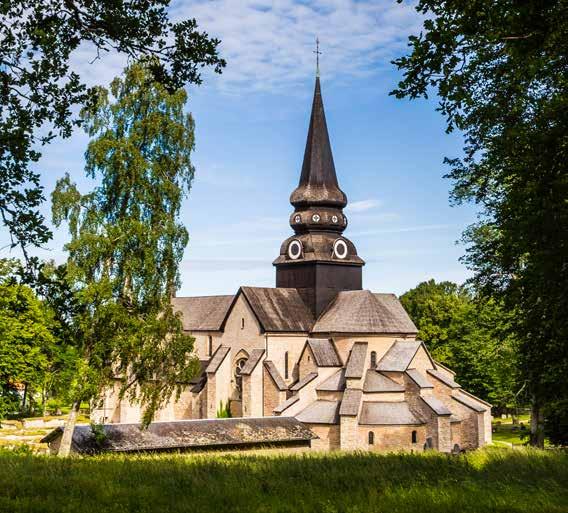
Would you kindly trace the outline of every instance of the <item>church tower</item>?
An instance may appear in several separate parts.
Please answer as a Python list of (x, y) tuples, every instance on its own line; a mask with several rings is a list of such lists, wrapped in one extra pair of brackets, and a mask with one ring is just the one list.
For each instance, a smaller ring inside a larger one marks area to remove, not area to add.
[(291, 193), (290, 202), (295, 209), (290, 218), (290, 224), (295, 234), (282, 243), (279, 256), (273, 263), (276, 268), (276, 287), (289, 288), (296, 288), (316, 317), (321, 313), (340, 291), (362, 290), (362, 268), (364, 261), (358, 256), (354, 244), (342, 235), (347, 226), (347, 219), (343, 211), (347, 203), (347, 197), (338, 184), (326, 122), (319, 78), (319, 73), (316, 79), (310, 122), (300, 180), (297, 188)]

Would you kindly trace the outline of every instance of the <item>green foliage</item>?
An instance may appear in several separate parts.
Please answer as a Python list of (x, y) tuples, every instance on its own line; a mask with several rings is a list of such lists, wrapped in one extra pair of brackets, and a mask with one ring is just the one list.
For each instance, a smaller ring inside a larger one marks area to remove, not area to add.
[(201, 68), (211, 66), (219, 73), (226, 63), (217, 54), (218, 41), (199, 31), (194, 18), (173, 23), (168, 18), (169, 0), (148, 0), (112, 2), (105, 0), (12, 0), (0, 2), (0, 135), (0, 214), (3, 223), (11, 233), (13, 246), (19, 245), (26, 255), (26, 246), (44, 244), (51, 236), (38, 209), (44, 199), (38, 171), (30, 168), (41, 158), (40, 148), (58, 136), (67, 138), (80, 122), (74, 114), (74, 107), (92, 101), (96, 96), (70, 68), (71, 55), (79, 48), (91, 48), (93, 60), (101, 58), (108, 52), (118, 52), (134, 60), (151, 57), (149, 69), (155, 79), (173, 91), (188, 83), (201, 83)]
[(420, 284), (401, 296), (401, 302), (419, 329), (418, 338), (424, 341), (435, 359), (455, 371), (461, 385), (469, 391), (492, 403), (496, 407), (514, 407), (518, 399), (517, 394), (520, 388), (517, 366), (517, 340), (511, 333), (511, 315), (496, 300), (473, 296), (465, 287), (449, 282), (436, 283), (433, 279)]
[[(0, 453), (0, 510), (15, 513), (79, 511), (86, 513), (136, 511), (142, 513), (161, 511), (176, 513), (191, 511), (207, 512), (273, 512), (306, 513), (327, 511), (339, 513), (393, 512), (454, 513), (502, 512), (529, 513), (561, 513), (568, 501), (568, 454), (559, 451), (499, 450), (473, 451), (457, 458), (433, 452), (426, 454), (317, 453), (265, 455), (213, 454), (105, 455), (65, 460), (28, 455), (16, 455), (7, 451)], [(60, 484), (65, 475), (65, 486)]]
[(551, 444), (567, 447), (568, 445), (568, 398), (550, 403), (547, 407), (545, 414), (544, 431)]
[(224, 405), (222, 400), (220, 403), (216, 413), (216, 417), (219, 418), (230, 418), (232, 417), (230, 409), (230, 401), (228, 400)]
[(54, 224), (68, 223), (71, 239), (66, 246), (69, 256), (66, 266), (53, 270), (62, 283), (61, 290), (71, 294), (71, 308), (64, 308), (69, 337), (75, 340), (81, 356), (70, 387), (75, 401), (98, 398), (102, 390), (118, 376), (121, 380), (120, 394), (144, 403), (144, 422), (148, 423), (157, 409), (189, 380), (197, 370), (198, 362), (192, 355), (193, 339), (184, 334), (180, 318), (171, 308), (170, 295), (179, 282), (178, 267), (189, 236), (178, 220), (182, 199), (189, 191), (194, 171), (189, 157), (194, 145), (194, 126), (191, 116), (183, 112), (187, 94), (181, 89), (171, 93), (161, 84), (153, 80), (152, 63), (135, 63), (125, 70), (124, 77), (113, 80), (110, 92), (99, 88), (96, 104), (81, 113), (87, 131), (92, 138), (86, 153), (86, 172), (100, 183), (89, 193), (81, 194), (67, 176), (59, 180), (52, 195)]
[(0, 419), (7, 414), (20, 411), (20, 405), (15, 391), (17, 386), (27, 387), (27, 398), (31, 403), (33, 390), (42, 391), (47, 387), (51, 377), (57, 372), (57, 366), (61, 356), (61, 349), (54, 334), (56, 323), (53, 312), (39, 299), (31, 288), (18, 282), (17, 273), (19, 266), (15, 260), (0, 260)]
[(566, 0), (511, 2), (504, 0), (483, 0), (472, 2), (420, 0), (416, 8), (426, 17), (421, 35), (410, 37), (410, 54), (394, 61), (405, 76), (394, 93), (398, 98), (426, 96), (431, 89), (438, 93), (440, 111), (446, 117), (448, 132), (456, 128), (464, 133), (464, 158), (445, 159), (450, 168), (449, 177), (454, 181), (453, 198), (456, 202), (475, 201), (481, 208), (480, 221), (465, 232), (464, 241), (469, 245), (465, 262), (475, 271), (474, 284), (479, 290), (505, 301), (508, 309), (515, 309), (514, 327), (520, 342), (520, 363), (530, 386), (536, 422), (533, 432), (535, 442), (542, 443), (542, 429), (535, 427), (540, 423), (541, 405), (568, 397), (568, 267), (565, 262), (568, 251), (568, 174), (565, 169), (568, 158), (568, 21)]
[(104, 445), (107, 439), (107, 436), (104, 430), (104, 426), (100, 424), (90, 423), (91, 431), (93, 435), (94, 443), (97, 449), (101, 449)]

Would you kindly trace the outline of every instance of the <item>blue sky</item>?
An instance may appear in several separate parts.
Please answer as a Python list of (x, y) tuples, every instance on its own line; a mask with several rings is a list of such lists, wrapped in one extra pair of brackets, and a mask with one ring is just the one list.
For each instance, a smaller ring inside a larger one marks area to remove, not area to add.
[[(241, 285), (274, 286), (275, 274), (271, 262), (278, 254), (281, 241), (291, 234), (289, 196), (299, 179), (312, 98), (315, 68), (314, 41), (317, 34), (321, 42), (321, 84), (339, 184), (350, 199), (347, 213), (351, 223), (345, 234), (356, 244), (360, 256), (365, 260), (364, 287), (375, 291), (401, 293), (428, 278), (464, 281), (470, 274), (458, 260), (465, 248), (455, 244), (463, 229), (476, 219), (472, 206), (449, 207), (449, 181), (444, 178), (443, 156), (460, 156), (461, 141), (458, 134), (447, 135), (435, 101), (399, 101), (387, 95), (401, 77), (388, 61), (404, 52), (408, 34), (419, 31), (421, 21), (410, 3), (344, 0), (308, 1), (219, 0), (207, 1), (176, 0), (170, 11), (174, 18), (196, 17), (201, 27), (222, 40), (221, 50), (229, 65), (221, 77), (206, 74), (204, 86), (190, 89), (188, 108), (195, 116), (197, 147), (194, 156), (196, 175), (191, 194), (184, 204), (182, 218), (192, 237), (181, 266), (183, 285), (178, 295), (231, 294)], [(93, 185), (84, 177), (83, 156), (88, 138), (79, 131), (70, 139), (50, 145), (39, 166), (47, 195), (52, 191), (56, 180), (67, 170), (84, 191)], [(94, 51), (84, 46), (74, 56), (74, 67), (88, 83), (108, 83), (126, 63), (117, 55), (108, 55), (90, 65)], [(65, 257), (62, 247), (67, 238), (66, 230), (57, 230), (51, 243), (35, 253), (61, 262)], [(2, 247), (8, 240), (4, 229), (0, 239)], [(10, 256), (5, 248), (0, 256)], [(43, 210), (49, 216), (49, 204)]]

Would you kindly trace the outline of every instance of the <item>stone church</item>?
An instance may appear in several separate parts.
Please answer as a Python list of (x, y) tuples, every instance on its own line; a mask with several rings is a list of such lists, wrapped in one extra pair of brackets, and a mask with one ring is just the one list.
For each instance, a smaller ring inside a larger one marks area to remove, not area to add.
[[(348, 197), (339, 187), (326, 122), (319, 78), (317, 78), (299, 185), (289, 197), (293, 210), (289, 220), (293, 234), (283, 242), (275, 262), (276, 288), (242, 287), (234, 295), (173, 298), (174, 307), (182, 314), (184, 329), (195, 338), (195, 350), (201, 363), (201, 374), (188, 384), (178, 401), (173, 400), (160, 411), (151, 429), (170, 429), (171, 440), (190, 436), (186, 433), (199, 431), (200, 439), (209, 436), (238, 443), (245, 434), (249, 441), (287, 442), (300, 441), (313, 449), (418, 450), (429, 448), (445, 451), (477, 448), (491, 442), (491, 405), (460, 388), (453, 371), (433, 360), (424, 343), (416, 339), (417, 329), (395, 295), (363, 290), (363, 262), (354, 245), (344, 234), (349, 223), (344, 211)], [(110, 390), (92, 416), (94, 421), (110, 424), (133, 425), (140, 421), (140, 407), (118, 399), (116, 391)], [(229, 407), (233, 419), (213, 421), (221, 407)]]

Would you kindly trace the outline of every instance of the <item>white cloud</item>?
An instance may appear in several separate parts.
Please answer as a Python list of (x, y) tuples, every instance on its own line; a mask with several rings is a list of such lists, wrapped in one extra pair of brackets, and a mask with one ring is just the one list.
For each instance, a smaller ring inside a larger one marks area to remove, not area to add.
[(366, 200), (355, 201), (349, 203), (345, 210), (348, 212), (355, 213), (367, 211), (375, 208), (381, 205), (380, 201), (376, 199), (368, 199)]

